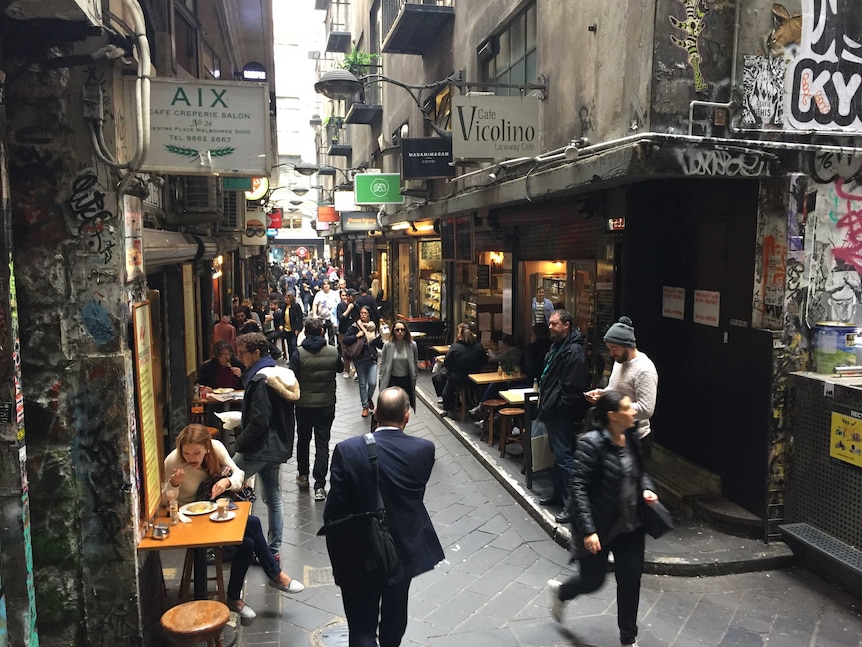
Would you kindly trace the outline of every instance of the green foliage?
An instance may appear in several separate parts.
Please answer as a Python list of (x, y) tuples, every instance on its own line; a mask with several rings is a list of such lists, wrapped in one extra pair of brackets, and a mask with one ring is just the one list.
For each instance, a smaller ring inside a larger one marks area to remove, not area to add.
[(376, 66), (376, 62), (379, 57), (379, 55), (359, 50), (354, 46), (352, 50), (344, 58), (341, 63), (341, 67), (349, 71), (357, 77), (361, 77), (369, 74), (372, 67)]

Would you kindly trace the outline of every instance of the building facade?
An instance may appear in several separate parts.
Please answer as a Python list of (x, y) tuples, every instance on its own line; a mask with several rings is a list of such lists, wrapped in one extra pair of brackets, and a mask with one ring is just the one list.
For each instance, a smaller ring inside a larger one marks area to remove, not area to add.
[[(599, 386), (611, 367), (601, 339), (605, 328), (624, 313), (634, 320), (640, 348), (656, 362), (660, 376), (659, 401), (652, 425), (655, 444), (714, 476), (721, 494), (758, 517), (761, 537), (776, 538), (784, 513), (784, 494), (790, 455), (787, 378), (791, 371), (813, 368), (811, 348), (830, 320), (857, 327), (862, 319), (855, 225), (859, 199), (860, 135), (858, 72), (862, 17), (855, 3), (818, 1), (721, 3), (698, 0), (617, 3), (496, 0), (475, 4), (456, 1), (357, 0), (341, 2), (315, 2), (325, 12), (330, 66), (343, 65), (353, 48), (379, 55), (372, 70), (400, 83), (369, 78), (363, 95), (331, 101), (324, 111), (344, 118), (351, 153), (344, 165), (400, 173), (408, 166), (398, 144), (400, 137), (453, 136), (452, 177), (402, 180), (403, 205), (387, 205), (377, 219), (387, 238), (395, 312), (422, 318), (425, 298), (434, 291), (405, 277), (442, 275), (440, 319), (472, 321), (487, 340), (509, 332), (528, 342), (532, 299), (537, 289), (572, 311), (587, 340), (594, 382)], [(485, 92), (532, 104), (537, 111), (535, 135), (513, 150), (493, 121), (480, 137), (471, 127), (471, 101), (480, 106)], [(404, 232), (430, 222), (424, 241), (440, 241), (440, 265), (422, 264), (418, 244)], [(459, 156), (465, 136), (490, 140), (490, 153)]]
[[(191, 387), (198, 364), (209, 357), (212, 320), (230, 309), (232, 295), (253, 296), (267, 287), (259, 284), (266, 238), (243, 194), (252, 184), (224, 184), (217, 164), (247, 144), (225, 143), (241, 132), (221, 133), (218, 147), (193, 134), (170, 147), (156, 143), (165, 127), (150, 128), (167, 109), (158, 103), (170, 78), (170, 106), (199, 120), (193, 128), (209, 128), (211, 119), (249, 120), (250, 111), (228, 107), (236, 93), (253, 93), (258, 124), (249, 129), (258, 138), (249, 155), (262, 158), (266, 175), (275, 146), (275, 106), (267, 88), (274, 75), (271, 3), (128, 0), (24, 0), (3, 3), (3, 93), (0, 144), (2, 211), (0, 286), (0, 441), (3, 455), (0, 546), (3, 620), (0, 643), (12, 645), (159, 645), (158, 620), (162, 582), (157, 556), (136, 551), (155, 496), (145, 489), (165, 450), (190, 418)], [(152, 162), (166, 152), (184, 159), (168, 164)]]

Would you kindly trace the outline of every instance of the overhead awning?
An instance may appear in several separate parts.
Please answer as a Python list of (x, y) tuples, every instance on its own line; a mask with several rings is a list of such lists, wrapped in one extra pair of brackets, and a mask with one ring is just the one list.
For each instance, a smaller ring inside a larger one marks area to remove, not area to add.
[(163, 266), (201, 260), (209, 260), (222, 253), (234, 251), (239, 247), (238, 239), (230, 236), (211, 237), (188, 234), (165, 230), (144, 229), (143, 235), (144, 253), (144, 267), (146, 271)]

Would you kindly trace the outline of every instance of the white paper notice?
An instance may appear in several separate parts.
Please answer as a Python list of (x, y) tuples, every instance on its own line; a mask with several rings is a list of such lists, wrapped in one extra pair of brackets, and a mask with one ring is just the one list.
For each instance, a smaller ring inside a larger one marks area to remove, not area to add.
[(684, 320), (685, 304), (685, 288), (667, 286), (663, 286), (662, 317)]
[(720, 299), (720, 292), (700, 290), (694, 290), (694, 313), (693, 317), (694, 323), (716, 327), (719, 327)]
[(480, 331), (491, 331), (491, 323), (492, 322), (491, 313), (486, 312), (478, 313), (478, 324)]
[(503, 313), (493, 313), (493, 330), (503, 330)]

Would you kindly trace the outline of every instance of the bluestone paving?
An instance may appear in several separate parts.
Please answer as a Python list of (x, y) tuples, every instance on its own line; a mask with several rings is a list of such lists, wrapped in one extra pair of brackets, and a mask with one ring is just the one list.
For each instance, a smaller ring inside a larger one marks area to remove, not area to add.
[[(567, 605), (565, 626), (556, 625), (550, 617), (546, 580), (569, 577), (572, 572), (562, 535), (548, 511), (531, 508), (543, 488), (540, 482), (535, 493), (526, 489), (515, 464), (501, 460), (494, 449), (483, 461), (453, 429), (457, 424), (440, 418), (420, 402), (406, 431), (435, 441), (437, 461), (427, 491), (428, 508), (445, 549), (445, 561), (434, 570), (415, 579), (411, 585), (410, 620), (402, 647), (605, 647), (618, 645), (613, 573), (602, 588)], [(642, 584), (639, 643), (643, 647), (756, 646), (862, 647), (861, 602), (799, 567), (698, 578), (645, 574)], [(318, 647), (315, 637), (325, 626), (344, 621), (339, 588), (333, 584), (324, 540), (315, 534), (322, 523), (323, 504), (313, 501), (310, 492), (296, 487), (294, 459), (282, 468), (285, 523), (281, 556), (284, 571), (306, 583), (307, 590), (291, 597), (267, 586), (261, 568), (250, 568), (244, 598), (259, 614), (252, 624), (238, 627), (240, 646)], [(673, 558), (692, 554), (696, 560), (722, 559), (731, 553), (734, 559), (761, 552), (765, 545), (747, 539), (729, 538), (705, 526), (673, 536), (650, 548), (654, 556)], [(367, 421), (360, 417), (356, 382), (339, 378), (337, 413), (332, 442), (367, 431)], [(258, 500), (254, 509), (266, 526), (266, 507)]]

